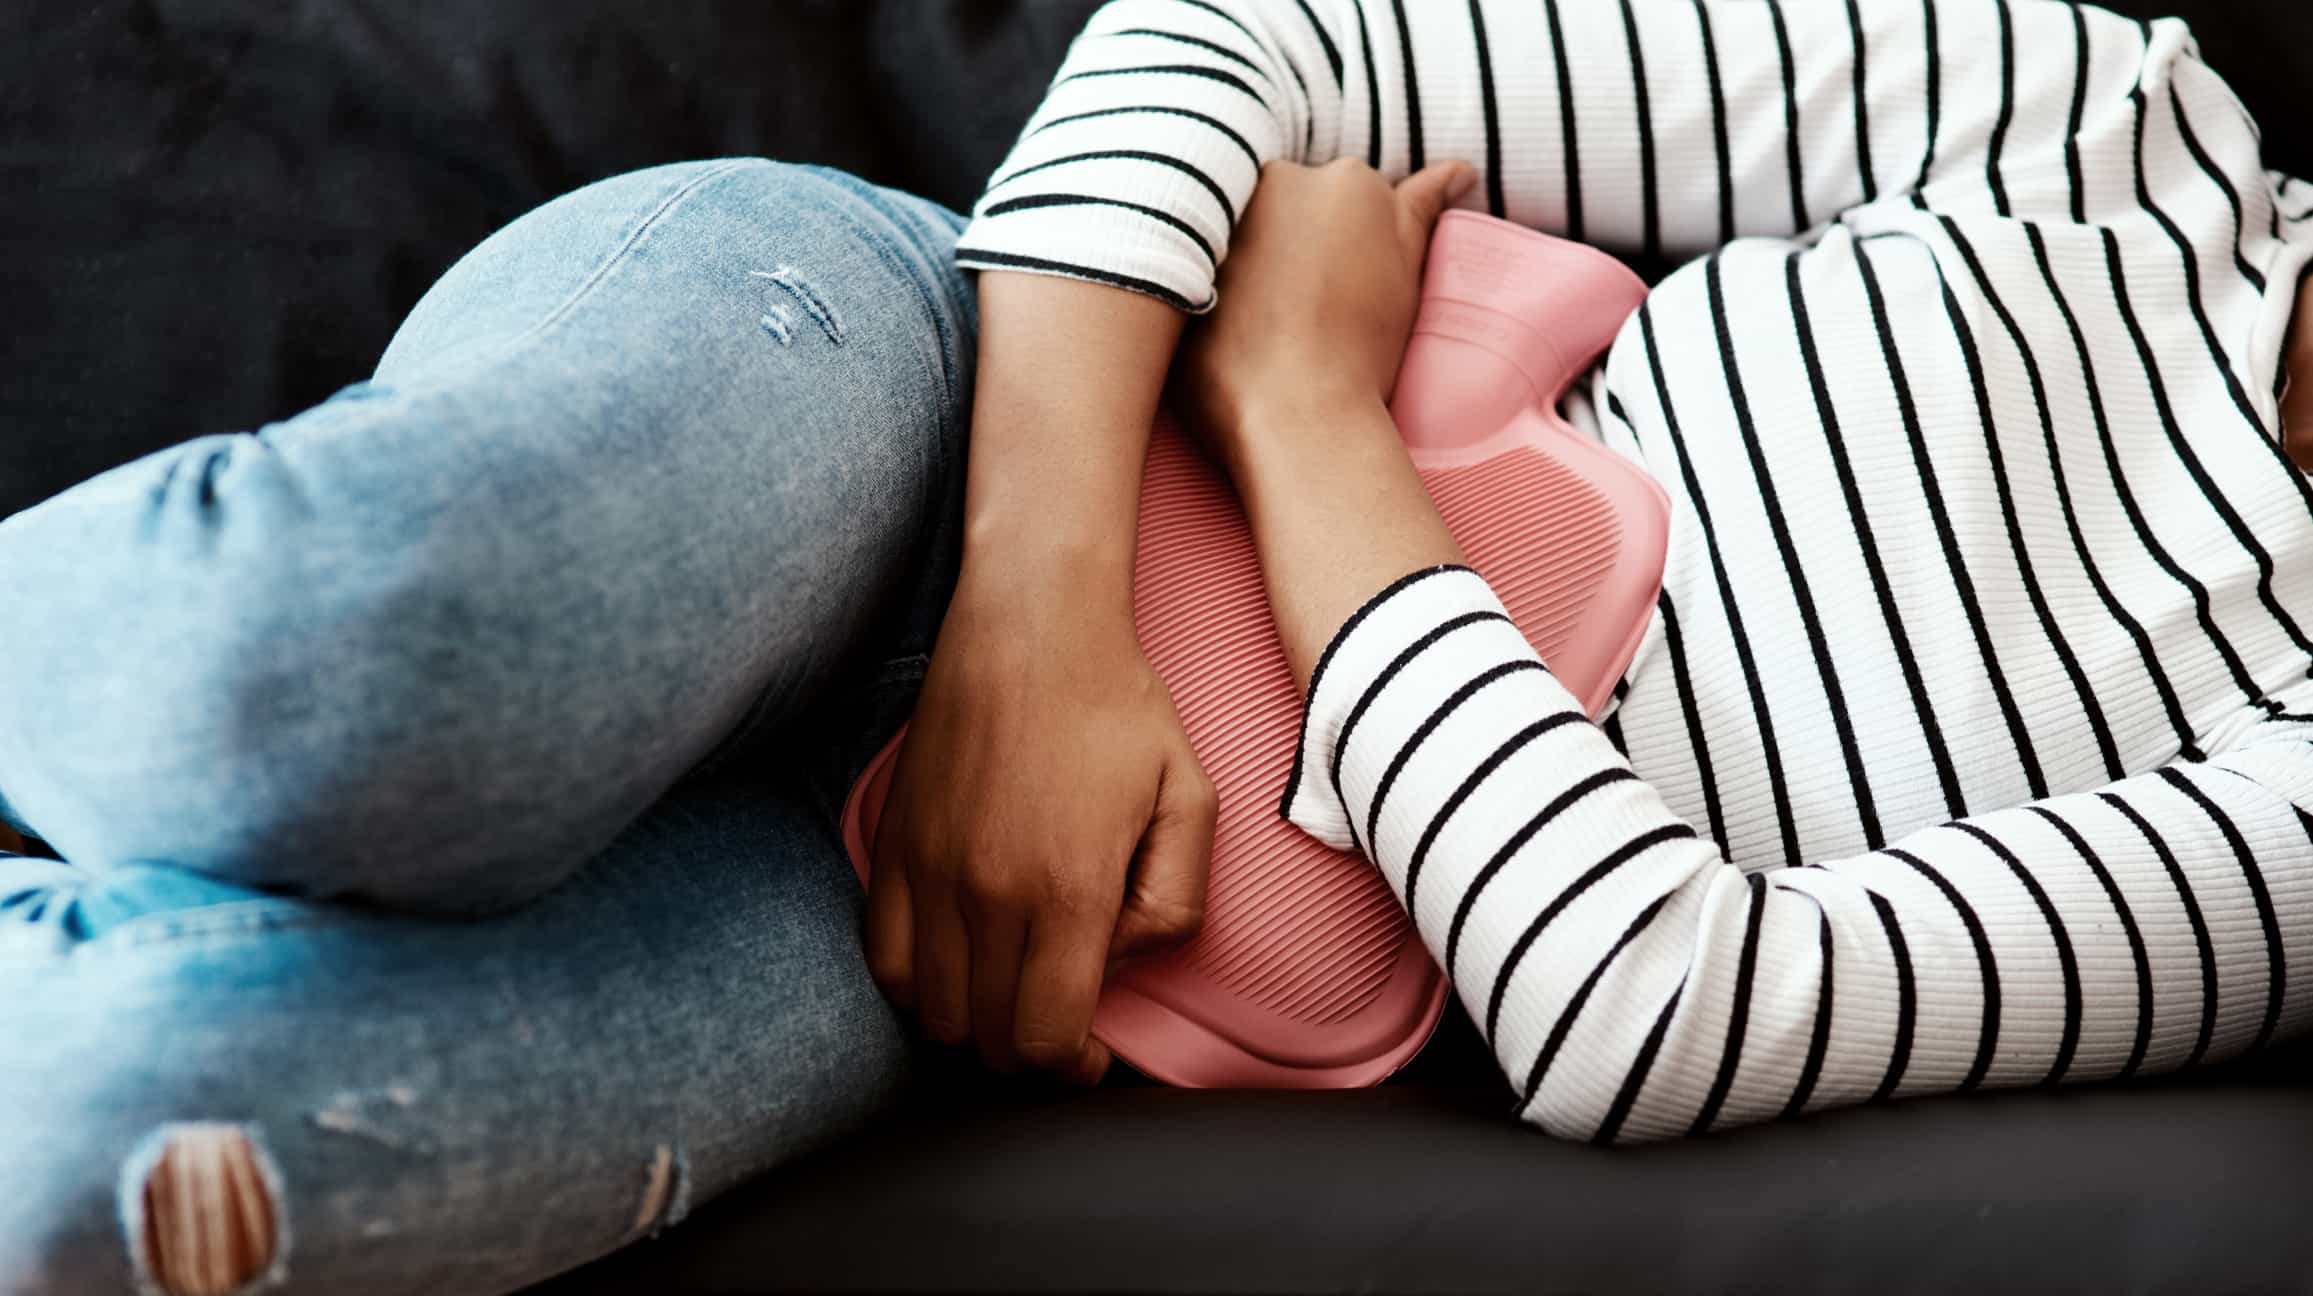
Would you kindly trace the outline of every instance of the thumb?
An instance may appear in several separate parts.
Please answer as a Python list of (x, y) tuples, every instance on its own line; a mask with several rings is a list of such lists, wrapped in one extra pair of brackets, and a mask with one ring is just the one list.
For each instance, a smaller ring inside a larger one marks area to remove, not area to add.
[(1111, 945), (1111, 961), (1170, 947), (1193, 936), (1203, 916), (1217, 803), (1210, 781), (1185, 750), (1168, 764), (1160, 780), (1156, 803), (1141, 841)]
[(1427, 249), (1435, 224), (1444, 211), (1473, 187), (1477, 178), (1475, 170), (1466, 162), (1450, 161), (1432, 165), (1400, 182), (1396, 188), (1400, 245), (1408, 265), (1420, 266)]

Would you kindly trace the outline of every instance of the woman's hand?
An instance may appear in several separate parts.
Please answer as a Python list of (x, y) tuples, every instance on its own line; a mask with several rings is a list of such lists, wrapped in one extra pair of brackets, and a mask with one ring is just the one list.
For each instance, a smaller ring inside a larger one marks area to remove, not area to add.
[(1395, 186), (1361, 162), (1343, 159), (1320, 167), (1270, 162), (1236, 232), (1219, 278), (1220, 308), (1191, 329), (1174, 371), (1174, 403), (1233, 475), (1243, 466), (1247, 429), (1264, 425), (1272, 435), (1325, 432), (1297, 418), (1271, 417), (1286, 411), (1336, 411), (1388, 402), (1416, 314), (1423, 263), (1436, 220), (1476, 179), (1466, 162), (1433, 165)]
[(1169, 698), (1135, 638), (1131, 594), (1136, 508), (1147, 437), (1182, 317), (1169, 306), (1135, 293), (1051, 276), (989, 272), (978, 279), (981, 316), (963, 566), (877, 829), (866, 932), (869, 967), (882, 990), (942, 1043), (973, 1046), (998, 1071), (1026, 1067), (1089, 1083), (1107, 1068), (1109, 1052), (1087, 1032), (1110, 963), (1193, 935), (1201, 916), (1216, 803)]
[(1338, 162), (1319, 168), (1271, 164), (1243, 220), (1220, 278), (1221, 305), (1191, 332), (1175, 375), (1177, 405), (1229, 473), (1251, 522), (1276, 623), (1290, 664), (1304, 687), (1331, 635), (1361, 602), (1399, 576), (1425, 566), (1464, 561), (1402, 445), (1386, 408), (1418, 307), (1421, 269), (1436, 219), (1474, 178), (1465, 163), (1441, 163), (1393, 187), (1360, 163)]
[(1115, 960), (1160, 949), (1193, 935), (1201, 919), (1217, 802), (1181, 728), (1168, 693), (1145, 659), (1129, 625), (1067, 605), (1021, 606), (966, 588), (951, 608), (904, 746), (878, 834), (871, 883), (871, 964), (889, 996), (914, 1010), (928, 1036), (947, 1045), (975, 1044), (987, 1065), (1006, 1073), (1025, 1066), (1085, 1084), (1098, 1079), (1110, 1062), (1106, 1048), (1087, 1034), (1105, 975)]

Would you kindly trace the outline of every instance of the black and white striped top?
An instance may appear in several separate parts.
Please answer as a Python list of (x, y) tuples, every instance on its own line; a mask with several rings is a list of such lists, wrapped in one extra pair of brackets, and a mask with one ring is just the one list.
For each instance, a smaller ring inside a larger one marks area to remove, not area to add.
[(1369, 852), (1405, 901), (1537, 1124), (1598, 1141), (1668, 1136), (1872, 1098), (2149, 1073), (2234, 1054), (2313, 1022), (2313, 494), (2278, 445), (2285, 339), (2313, 240), (2313, 189), (2262, 169), (2256, 128), (2177, 23), (2143, 24), (2055, 0), (1116, 0), (1094, 18), (965, 232), (963, 263), (1078, 274), (1201, 307), (1262, 160), (1362, 156), (1394, 176), (1447, 156), (1481, 164), (1473, 205), (1615, 250), (1692, 257), (1627, 325), (1571, 414), (1663, 483), (1675, 512), (1659, 612), (1604, 729), (1588, 722), (1469, 571), (1409, 575), (1342, 628), (1313, 686), (1290, 815), (1324, 840)]

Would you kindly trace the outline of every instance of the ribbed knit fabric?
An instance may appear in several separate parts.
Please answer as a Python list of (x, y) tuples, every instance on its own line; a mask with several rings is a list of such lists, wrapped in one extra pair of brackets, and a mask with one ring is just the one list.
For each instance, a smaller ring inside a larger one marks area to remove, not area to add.
[(1473, 205), (1618, 250), (1693, 256), (1628, 324), (1571, 413), (1664, 484), (1675, 510), (1663, 599), (1612, 717), (1594, 726), (1534, 657), (1501, 621), (1447, 622), (1501, 606), (1476, 574), (1449, 568), (1400, 581), (1343, 628), (1313, 686), (1291, 817), (1321, 838), (1377, 860), (1490, 1042), (1528, 1117), (1554, 1133), (1603, 1141), (1660, 1137), (1874, 1098), (2151, 1073), (2235, 1054), (2313, 1022), (2313, 490), (2279, 447), (2284, 344), (2313, 241), (2313, 189), (2262, 169), (2255, 127), (2178, 26), (2048, 0), (1121, 0), (1096, 15), (963, 237), (965, 264), (1080, 274), (1200, 308), (1263, 160), (1364, 157), (1392, 176), (1453, 156), (1482, 166)]

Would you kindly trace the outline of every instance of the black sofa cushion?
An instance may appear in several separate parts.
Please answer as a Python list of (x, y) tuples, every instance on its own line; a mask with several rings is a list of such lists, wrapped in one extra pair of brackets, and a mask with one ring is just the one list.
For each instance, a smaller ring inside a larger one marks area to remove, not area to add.
[(1359, 1092), (1299, 1094), (1112, 1088), (1046, 1101), (1020, 1098), (935, 1107), (712, 1205), (664, 1237), (537, 1290), (532, 1296), (822, 1292), (1035, 1293), (1594, 1292), (2277, 1292), (2313, 1290), (2313, 1056), (2303, 1050), (2235, 1074), (2139, 1088), (2025, 1093), (1901, 1103), (1630, 1151), (1567, 1145), (1509, 1123), (1503, 1090), (1390, 1085)]

